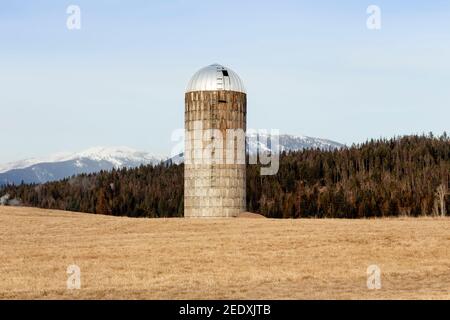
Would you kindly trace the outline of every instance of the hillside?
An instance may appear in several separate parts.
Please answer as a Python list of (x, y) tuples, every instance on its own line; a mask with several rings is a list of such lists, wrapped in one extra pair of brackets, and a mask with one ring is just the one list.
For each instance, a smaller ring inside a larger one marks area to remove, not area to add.
[[(206, 220), (166, 219), (136, 219), (27, 208), (0, 207), (0, 298), (81, 299), (293, 299), (450, 299), (450, 257), (447, 252), (450, 245), (450, 218), (417, 218), (357, 220), (309, 219), (288, 220), (272, 219), (228, 219)], [(81, 271), (81, 289), (69, 291), (66, 287), (68, 265), (77, 264)], [(381, 290), (367, 290), (367, 266), (377, 264), (381, 270)]]
[[(247, 211), (263, 214), (268, 217), (283, 218), (316, 217), (341, 218), (353, 218), (395, 216), (418, 216), (439, 214), (442, 208), (437, 200), (436, 191), (439, 186), (450, 189), (450, 138), (444, 135), (440, 137), (422, 136), (409, 136), (387, 140), (374, 140), (347, 148), (328, 150), (307, 150), (281, 153), (279, 173), (273, 176), (261, 176), (259, 165), (247, 165)], [(183, 217), (183, 164), (167, 164), (150, 165), (132, 169), (120, 169), (88, 175), (82, 175), (56, 182), (38, 185), (9, 186), (0, 191), (0, 196), (6, 193), (21, 200), (25, 206), (137, 217)], [(443, 205), (450, 209), (450, 196), (445, 196)]]

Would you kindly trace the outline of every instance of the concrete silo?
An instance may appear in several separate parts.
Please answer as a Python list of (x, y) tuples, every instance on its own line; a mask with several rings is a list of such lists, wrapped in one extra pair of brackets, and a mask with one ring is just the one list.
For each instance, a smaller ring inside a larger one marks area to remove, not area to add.
[(184, 213), (185, 217), (235, 217), (240, 213), (246, 211), (246, 188), (245, 147), (246, 115), (247, 101), (246, 92), (242, 81), (237, 74), (230, 69), (217, 64), (213, 64), (198, 71), (190, 80), (185, 95), (185, 150)]

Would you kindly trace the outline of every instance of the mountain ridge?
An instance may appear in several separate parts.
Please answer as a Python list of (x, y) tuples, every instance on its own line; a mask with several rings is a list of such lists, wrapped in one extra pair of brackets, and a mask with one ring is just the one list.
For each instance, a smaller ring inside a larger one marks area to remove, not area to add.
[[(79, 174), (86, 174), (115, 169), (137, 167), (141, 165), (156, 164), (166, 161), (170, 161), (173, 163), (182, 163), (184, 159), (181, 153), (171, 157), (165, 157), (157, 155), (153, 155), (148, 152), (140, 151), (124, 146), (118, 147), (95, 147), (76, 153), (59, 153), (43, 158), (36, 158), (23, 160), (2, 165), (0, 165), (0, 185), (27, 183), (43, 183), (51, 181), (59, 180)], [(279, 151), (293, 151), (311, 148), (318, 148), (324, 150), (340, 148), (346, 146), (337, 142), (330, 140), (310, 137), (281, 134), (279, 136), (280, 146)], [(252, 153), (258, 152), (258, 149), (269, 150), (270, 140), (270, 134), (258, 134), (259, 140), (255, 140), (255, 134), (249, 134), (247, 137), (248, 151)]]

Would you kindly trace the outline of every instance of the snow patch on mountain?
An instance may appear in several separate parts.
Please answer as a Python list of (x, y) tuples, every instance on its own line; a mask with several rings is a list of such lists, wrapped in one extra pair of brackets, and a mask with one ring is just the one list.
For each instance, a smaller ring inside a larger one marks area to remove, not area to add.
[(148, 153), (140, 151), (127, 147), (95, 147), (76, 153), (58, 153), (42, 158), (32, 158), (4, 164), (0, 166), (0, 174), (11, 170), (28, 168), (41, 163), (52, 163), (70, 161), (75, 161), (75, 165), (81, 168), (85, 165), (82, 160), (87, 159), (94, 161), (106, 161), (111, 163), (116, 168), (120, 168), (126, 166), (130, 163), (140, 163), (145, 164), (156, 163), (164, 160), (165, 158), (161, 156), (155, 156)]
[(279, 143), (278, 152), (289, 151), (295, 151), (307, 149), (333, 150), (345, 147), (345, 145), (331, 140), (311, 137), (300, 135), (293, 135), (283, 134), (271, 136), (270, 134), (264, 133), (253, 133), (247, 135), (247, 148), (250, 153), (255, 153), (259, 150), (268, 151), (276, 151), (274, 145), (272, 148), (272, 140)]
[(157, 164), (167, 159), (166, 158), (152, 155), (146, 152), (139, 151), (126, 147), (94, 147), (78, 153), (74, 153), (70, 154), (66, 153), (61, 153), (44, 158), (30, 159), (7, 164), (0, 167), (0, 185), (6, 184), (35, 183), (43, 183), (51, 181), (59, 180), (79, 174), (88, 174), (98, 172), (102, 170), (109, 170), (121, 168), (130, 168), (137, 167), (141, 165)]

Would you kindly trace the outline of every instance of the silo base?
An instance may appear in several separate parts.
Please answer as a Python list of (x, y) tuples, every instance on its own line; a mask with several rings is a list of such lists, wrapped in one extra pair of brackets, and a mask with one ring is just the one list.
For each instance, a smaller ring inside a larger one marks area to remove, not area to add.
[(187, 218), (233, 218), (238, 217), (241, 213), (245, 212), (245, 209), (241, 209), (235, 210), (224, 208), (207, 208), (187, 209), (185, 206), (185, 210), (184, 217)]

